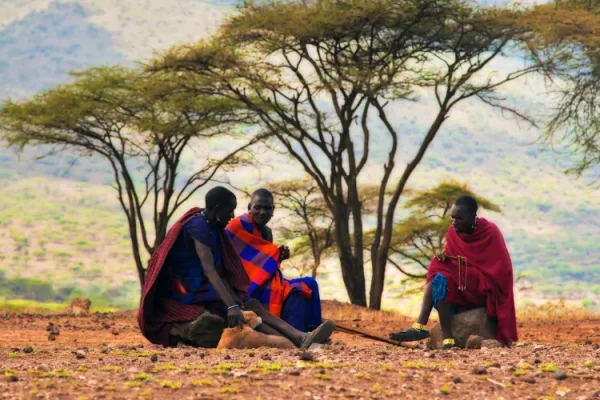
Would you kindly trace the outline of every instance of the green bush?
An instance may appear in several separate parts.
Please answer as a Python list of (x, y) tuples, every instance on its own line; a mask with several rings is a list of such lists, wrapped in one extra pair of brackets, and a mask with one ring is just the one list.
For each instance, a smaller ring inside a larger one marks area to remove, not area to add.
[(27, 299), (39, 301), (54, 301), (56, 298), (56, 293), (50, 283), (36, 279), (28, 278), (14, 278), (0, 281), (0, 296), (8, 298), (12, 298)]

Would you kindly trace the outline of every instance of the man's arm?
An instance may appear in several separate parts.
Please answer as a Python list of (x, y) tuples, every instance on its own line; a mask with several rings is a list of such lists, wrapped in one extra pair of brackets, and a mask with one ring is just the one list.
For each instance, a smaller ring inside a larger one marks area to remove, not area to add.
[(226, 306), (230, 307), (237, 304), (214, 267), (214, 260), (210, 248), (194, 238), (193, 240), (197, 254), (201, 261), (204, 274), (216, 291), (219, 297)]
[(274, 243), (272, 230), (267, 226), (265, 226), (265, 228), (267, 236), (266, 240), (272, 243)]
[[(279, 245), (280, 255), (280, 260), (278, 261), (283, 261), (290, 258), (290, 251), (289, 247), (285, 245), (281, 245), (280, 247)], [(267, 236), (266, 240), (272, 243), (274, 243), (272, 230), (267, 226), (265, 226), (266, 230)]]

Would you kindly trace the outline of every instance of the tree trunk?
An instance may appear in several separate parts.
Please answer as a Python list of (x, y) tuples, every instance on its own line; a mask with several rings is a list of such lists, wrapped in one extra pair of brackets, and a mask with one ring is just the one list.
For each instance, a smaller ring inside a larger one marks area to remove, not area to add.
[(312, 268), (311, 275), (314, 280), (317, 276), (317, 271), (319, 267), (321, 262), (319, 254), (315, 254), (314, 258), (314, 262)]
[(345, 214), (336, 209), (334, 214), (336, 230), (335, 228), (336, 241), (339, 257), (343, 280), (351, 303), (357, 305), (367, 307), (366, 296), (366, 291), (364, 271), (364, 266), (362, 262), (362, 249), (359, 250), (360, 255), (360, 259), (352, 254), (352, 244), (349, 229), (349, 221), (341, 216)]
[(387, 261), (387, 252), (378, 251), (376, 257), (372, 261), (372, 274), (371, 289), (369, 299), (369, 308), (376, 310), (380, 310), (381, 306), (382, 297), (385, 285), (385, 276)]

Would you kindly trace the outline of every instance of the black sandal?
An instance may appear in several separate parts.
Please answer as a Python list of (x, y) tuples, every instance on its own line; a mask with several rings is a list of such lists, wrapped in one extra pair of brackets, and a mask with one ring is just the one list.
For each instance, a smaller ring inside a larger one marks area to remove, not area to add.
[(401, 342), (405, 342), (420, 341), (425, 339), (429, 337), (430, 335), (429, 331), (422, 325), (415, 323), (412, 327), (406, 330), (399, 332), (392, 333), (389, 335), (390, 339), (395, 340)]
[(320, 344), (328, 340), (333, 332), (335, 328), (335, 323), (328, 320), (311, 332), (306, 333), (299, 347), (303, 349), (308, 349), (314, 343)]

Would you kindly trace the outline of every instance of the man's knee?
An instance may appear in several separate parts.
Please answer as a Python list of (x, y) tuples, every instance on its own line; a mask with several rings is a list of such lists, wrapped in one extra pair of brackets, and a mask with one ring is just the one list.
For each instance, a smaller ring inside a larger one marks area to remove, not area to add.
[(319, 286), (318, 287), (318, 283), (315, 278), (309, 277), (304, 277), (303, 279), (303, 283), (305, 283), (309, 289), (314, 290), (318, 290)]
[(251, 311), (260, 311), (264, 310), (261, 303), (257, 300), (253, 298), (250, 299), (244, 303), (244, 309)]

